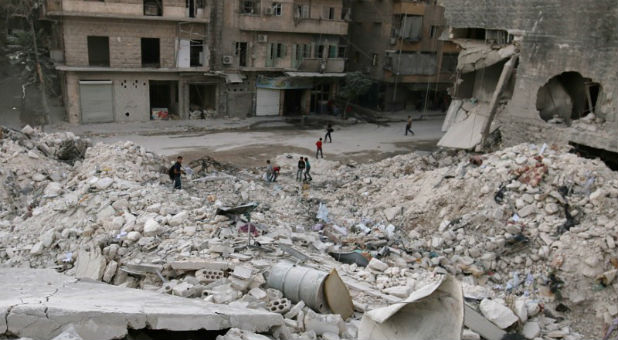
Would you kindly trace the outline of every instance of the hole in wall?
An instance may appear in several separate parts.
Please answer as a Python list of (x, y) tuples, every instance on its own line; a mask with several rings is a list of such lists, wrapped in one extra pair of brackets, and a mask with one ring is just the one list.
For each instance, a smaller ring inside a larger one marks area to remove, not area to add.
[(552, 78), (543, 86), (538, 91), (537, 95), (536, 106), (540, 116), (543, 120), (548, 121), (555, 118), (559, 118), (568, 124), (573, 121), (584, 117), (590, 113), (597, 113), (597, 103), (603, 88), (599, 83), (593, 81), (589, 78), (584, 78), (579, 72), (565, 72)]
[(599, 159), (605, 163), (608, 167), (614, 171), (618, 171), (618, 153), (610, 151), (604, 149), (600, 149), (577, 143), (573, 142), (568, 143), (573, 147), (570, 152), (576, 154), (581, 157), (589, 159)]

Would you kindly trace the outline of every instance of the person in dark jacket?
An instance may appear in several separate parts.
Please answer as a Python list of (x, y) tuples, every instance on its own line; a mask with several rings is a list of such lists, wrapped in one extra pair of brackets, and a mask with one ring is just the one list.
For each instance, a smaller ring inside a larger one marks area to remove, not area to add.
[(305, 162), (303, 157), (300, 157), (300, 159), (298, 162), (298, 167), (296, 180), (298, 181), (302, 181), (305, 168)]
[(326, 130), (326, 134), (324, 138), (324, 142), (326, 143), (326, 142), (330, 141), (331, 144), (332, 142), (332, 138), (331, 133), (335, 131), (334, 130), (332, 127), (332, 124), (329, 123)]
[(177, 158), (177, 162), (173, 165), (174, 183), (174, 189), (181, 189), (182, 185), (181, 184), (181, 174), (185, 173), (182, 167), (183, 156), (178, 156)]
[(311, 166), (308, 157), (305, 157), (304, 159), (305, 163), (305, 167), (304, 180), (307, 181), (312, 181), (312, 175), (311, 177), (310, 172)]

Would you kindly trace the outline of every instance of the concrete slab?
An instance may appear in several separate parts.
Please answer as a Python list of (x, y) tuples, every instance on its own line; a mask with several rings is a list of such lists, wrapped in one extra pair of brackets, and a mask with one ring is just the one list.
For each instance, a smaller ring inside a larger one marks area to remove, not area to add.
[(487, 122), (488, 106), (483, 103), (479, 103), (469, 114), (468, 118), (460, 122), (455, 123), (451, 125), (447, 132), (437, 144), (441, 147), (463, 149), (472, 149), (481, 142), (481, 137), (483, 128)]
[(36, 339), (49, 339), (61, 333), (70, 323), (83, 339), (102, 340), (126, 337), (128, 328), (137, 329), (145, 328), (178, 331), (186, 331), (203, 329), (214, 330), (238, 328), (256, 332), (265, 332), (272, 328), (283, 324), (282, 315), (263, 311), (232, 307), (204, 302), (203, 300), (188, 299), (141, 290), (118, 287), (96, 282), (76, 280), (51, 270), (21, 269), (13, 268), (0, 270), (0, 335), (6, 333)]

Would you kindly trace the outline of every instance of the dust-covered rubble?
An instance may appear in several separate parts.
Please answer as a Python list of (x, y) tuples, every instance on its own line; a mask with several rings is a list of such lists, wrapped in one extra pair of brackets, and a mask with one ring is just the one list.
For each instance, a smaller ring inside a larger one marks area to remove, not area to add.
[[(93, 145), (71, 162), (58, 158), (56, 150), (68, 140), (80, 140), (68, 133), (51, 135), (27, 129), (22, 132), (6, 131), (0, 141), (1, 181), (6, 184), (0, 190), (0, 260), (5, 267), (54, 268), (69, 275), (239, 307), (277, 312), (285, 318), (281, 327), (265, 336), (283, 339), (355, 339), (362, 313), (400, 301), (443, 274), (452, 274), (461, 282), (466, 302), (498, 327), (531, 339), (570, 339), (599, 338), (618, 315), (618, 285), (617, 220), (618, 176), (598, 160), (584, 159), (568, 152), (567, 147), (523, 144), (471, 159), (469, 153), (440, 151), (432, 154), (411, 153), (368, 164), (345, 164), (322, 160), (313, 161), (313, 182), (294, 182), (296, 155), (283, 155), (274, 160), (282, 169), (277, 183), (264, 182), (262, 169), (229, 169), (211, 160), (191, 164), (200, 170), (183, 179), (183, 190), (173, 190), (166, 172), (169, 162), (131, 142)], [(286, 295), (266, 285), (271, 267), (284, 259), (328, 273), (334, 268), (348, 287), (354, 304), (354, 315), (345, 321), (340, 315), (317, 313), (303, 303), (292, 303)], [(235, 219), (217, 214), (220, 208), (237, 206), (256, 201), (256, 209)], [(260, 338), (232, 329), (221, 339)], [(475, 338), (479, 334), (466, 328), (464, 338)]]

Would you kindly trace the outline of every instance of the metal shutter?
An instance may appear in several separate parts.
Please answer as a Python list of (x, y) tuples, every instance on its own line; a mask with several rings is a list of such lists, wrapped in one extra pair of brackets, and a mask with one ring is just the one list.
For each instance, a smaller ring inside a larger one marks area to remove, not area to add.
[(80, 81), (80, 98), (82, 119), (82, 123), (95, 123), (114, 122), (112, 86), (112, 81)]
[(256, 116), (260, 116), (279, 115), (280, 103), (280, 90), (275, 90), (269, 89), (258, 88), (257, 93)]

